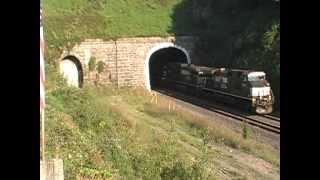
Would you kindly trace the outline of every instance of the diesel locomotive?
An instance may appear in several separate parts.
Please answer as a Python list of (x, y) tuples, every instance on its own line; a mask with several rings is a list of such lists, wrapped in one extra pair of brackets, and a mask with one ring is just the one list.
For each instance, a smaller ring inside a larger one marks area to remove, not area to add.
[(192, 94), (201, 97), (201, 98), (212, 99), (229, 104), (237, 105), (243, 107), (252, 112), (259, 114), (268, 114), (273, 111), (274, 97), (270, 85), (266, 79), (266, 74), (261, 71), (244, 70), (198, 66), (191, 64), (179, 63), (173, 62), (175, 63), (169, 63), (163, 66), (161, 72), (159, 79), (159, 85), (173, 88), (177, 90)]

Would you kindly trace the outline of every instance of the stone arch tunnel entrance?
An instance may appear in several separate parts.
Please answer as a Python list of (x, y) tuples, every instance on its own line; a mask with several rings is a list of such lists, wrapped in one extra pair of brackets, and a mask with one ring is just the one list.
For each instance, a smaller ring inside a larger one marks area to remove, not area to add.
[(151, 90), (159, 86), (159, 81), (161, 81), (159, 77), (161, 76), (162, 67), (166, 64), (170, 62), (190, 63), (190, 60), (188, 55), (184, 49), (182, 49), (175, 47), (167, 47), (158, 50), (154, 52), (150, 55), (149, 62), (149, 70), (150, 90)]
[(83, 83), (83, 72), (82, 67), (80, 62), (76, 57), (72, 56), (67, 56), (61, 61), (59, 65), (60, 73), (66, 81), (69, 86), (80, 87), (82, 87)]

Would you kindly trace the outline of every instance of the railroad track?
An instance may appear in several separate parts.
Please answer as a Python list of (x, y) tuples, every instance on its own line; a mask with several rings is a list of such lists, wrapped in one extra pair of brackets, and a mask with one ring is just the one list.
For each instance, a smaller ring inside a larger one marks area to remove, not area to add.
[(280, 122), (280, 118), (272, 115), (262, 115), (263, 117), (276, 121)]
[(264, 116), (252, 116), (252, 117), (239, 113), (234, 110), (222, 108), (222, 107), (204, 100), (201, 100), (195, 97), (170, 90), (166, 89), (157, 89), (158, 92), (165, 95), (182, 100), (201, 107), (227, 117), (240, 121), (245, 122), (253, 126), (278, 134), (280, 134), (280, 118), (273, 117), (268, 115), (267, 116), (263, 115)]

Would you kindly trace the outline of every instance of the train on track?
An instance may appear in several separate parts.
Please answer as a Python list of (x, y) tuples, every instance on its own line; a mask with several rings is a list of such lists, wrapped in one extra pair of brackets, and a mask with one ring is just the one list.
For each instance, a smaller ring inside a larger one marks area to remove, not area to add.
[(176, 90), (198, 96), (202, 98), (211, 99), (225, 103), (239, 106), (245, 108), (245, 109), (258, 114), (269, 114), (273, 111), (274, 97), (270, 85), (266, 79), (266, 74), (261, 71), (243, 70), (198, 66), (191, 64), (179, 63), (175, 62), (173, 63), (169, 63), (163, 66), (161, 72), (157, 78), (160, 86), (168, 88), (173, 88)]

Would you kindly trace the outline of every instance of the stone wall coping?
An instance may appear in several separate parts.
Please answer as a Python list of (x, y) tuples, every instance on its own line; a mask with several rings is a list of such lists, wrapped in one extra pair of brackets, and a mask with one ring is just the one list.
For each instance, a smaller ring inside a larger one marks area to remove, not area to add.
[(152, 36), (150, 37), (144, 37), (120, 38), (114, 40), (112, 39), (107, 40), (101, 39), (85, 39), (84, 42), (107, 42), (111, 41), (124, 42), (156, 42), (161, 41), (159, 42), (175, 40), (180, 39), (194, 39), (197, 37), (191, 36), (172, 36), (162, 37)]

